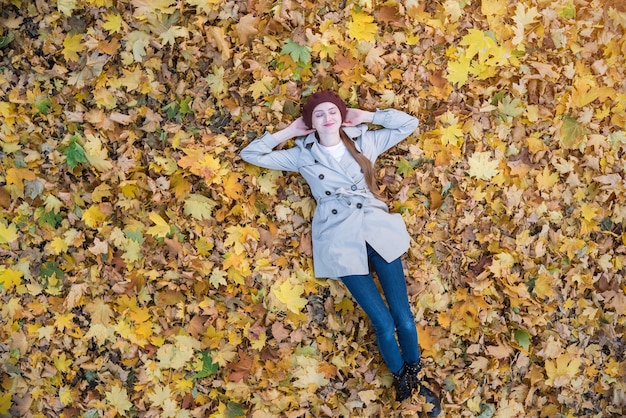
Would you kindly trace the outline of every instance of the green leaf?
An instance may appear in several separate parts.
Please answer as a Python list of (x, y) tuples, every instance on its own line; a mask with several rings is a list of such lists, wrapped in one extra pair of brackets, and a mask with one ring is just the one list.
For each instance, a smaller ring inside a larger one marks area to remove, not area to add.
[(229, 402), (226, 407), (225, 416), (228, 418), (239, 418), (244, 416), (245, 415), (245, 411), (243, 409), (241, 404), (233, 402)]
[(526, 350), (528, 350), (530, 345), (531, 336), (530, 335), (527, 331), (523, 330), (516, 330), (514, 333), (514, 337), (517, 343)]
[(73, 135), (70, 140), (70, 144), (64, 149), (63, 153), (66, 157), (66, 161), (69, 167), (73, 169), (80, 163), (87, 163), (88, 161), (86, 157), (84, 148), (77, 142), (78, 135)]
[(494, 94), (490, 103), (495, 106), (497, 106), (504, 98), (506, 94), (504, 91), (500, 91)]
[(523, 106), (520, 100), (516, 98), (512, 100), (510, 97), (506, 96), (501, 101), (498, 106), (500, 113), (507, 116), (514, 117), (521, 115), (524, 111)]
[(586, 131), (583, 125), (578, 122), (578, 120), (566, 114), (563, 117), (563, 122), (560, 131), (562, 139), (562, 145), (567, 148), (574, 149), (579, 147), (584, 139), (586, 134)]
[(0, 36), (0, 49), (5, 47), (14, 40), (14, 33), (12, 32), (8, 32), (8, 34), (3, 36)]
[(217, 363), (212, 363), (212, 358), (206, 351), (202, 351), (202, 370), (198, 372), (194, 375), (194, 379), (207, 377), (213, 375), (217, 373), (219, 367)]
[(55, 274), (57, 278), (62, 278), (64, 275), (63, 271), (58, 268), (58, 263), (54, 262), (47, 262), (42, 265), (40, 271), (39, 276), (46, 279), (51, 277)]
[(99, 415), (99, 410), (96, 408), (92, 408), (84, 413), (83, 418), (97, 418), (101, 415)]
[(203, 195), (197, 194), (190, 194), (188, 198), (184, 201), (184, 214), (189, 215), (198, 220), (210, 219), (212, 210), (218, 203), (209, 198)]
[(44, 97), (42, 98), (38, 98), (35, 103), (34, 105), (37, 110), (41, 113), (45, 115), (47, 114), (52, 104), (52, 103), (49, 97)]
[(185, 98), (180, 100), (179, 107), (179, 113), (183, 116), (193, 112), (193, 111), (190, 106), (192, 99), (191, 97), (187, 97)]
[(576, 16), (576, 8), (574, 4), (573, 3), (569, 3), (561, 10), (560, 15), (565, 18), (570, 19), (574, 19)]
[(481, 411), (477, 418), (489, 418), (493, 417), (496, 411), (495, 405), (491, 404), (487, 404), (481, 403), (480, 406)]
[(57, 228), (57, 227), (61, 222), (64, 218), (59, 214), (58, 214), (53, 211), (45, 211), (45, 209), (40, 207), (36, 209), (36, 215), (39, 217), (38, 220), (40, 226), (47, 224), (53, 228)]
[(173, 119), (177, 116), (178, 116), (180, 109), (178, 102), (174, 101), (162, 107), (162, 110), (166, 112), (168, 119)]
[(408, 160), (404, 158), (401, 158), (395, 165), (397, 169), (396, 173), (403, 176), (407, 176), (412, 174), (414, 172), (415, 162), (414, 160)]
[(310, 54), (311, 48), (305, 45), (300, 45), (299, 43), (295, 42), (290, 39), (287, 39), (287, 43), (283, 47), (280, 54), (286, 54), (290, 55), (293, 60), (297, 63), (303, 65), (309, 64), (311, 59), (311, 55)]

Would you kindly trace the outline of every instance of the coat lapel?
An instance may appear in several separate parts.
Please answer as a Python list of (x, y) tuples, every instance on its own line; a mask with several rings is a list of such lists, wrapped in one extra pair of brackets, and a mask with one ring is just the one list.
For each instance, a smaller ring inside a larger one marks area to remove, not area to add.
[[(351, 179), (352, 178), (345, 168), (348, 166), (346, 159), (352, 158), (349, 151), (347, 150), (340, 162), (336, 160), (328, 153), (324, 151), (315, 137), (315, 132), (307, 136), (304, 142), (304, 144), (311, 153), (314, 159), (334, 171), (346, 176)], [(361, 130), (355, 127), (345, 127), (344, 130), (353, 141), (361, 132)], [(354, 141), (357, 150), (361, 152), (360, 146), (358, 142)]]
[[(315, 160), (332, 170), (337, 172), (340, 174), (351, 178), (348, 172), (343, 168), (347, 165), (341, 163), (337, 161), (328, 153), (323, 150), (322, 147), (315, 138), (315, 134), (311, 134), (306, 138), (305, 147), (309, 149)], [(346, 158), (351, 158), (348, 151), (346, 149), (346, 154), (343, 156), (342, 161)]]

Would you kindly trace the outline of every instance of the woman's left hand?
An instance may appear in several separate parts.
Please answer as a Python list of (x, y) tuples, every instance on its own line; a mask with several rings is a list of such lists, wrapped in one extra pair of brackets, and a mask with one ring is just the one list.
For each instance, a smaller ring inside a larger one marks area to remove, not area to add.
[(355, 108), (348, 108), (345, 119), (342, 124), (344, 126), (355, 126), (364, 123), (372, 123), (374, 114), (375, 113)]

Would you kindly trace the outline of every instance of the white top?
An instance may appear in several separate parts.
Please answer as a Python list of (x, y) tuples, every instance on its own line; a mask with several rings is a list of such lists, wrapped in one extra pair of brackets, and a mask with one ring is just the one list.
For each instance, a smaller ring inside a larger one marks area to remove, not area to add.
[(331, 146), (321, 146), (322, 149), (329, 154), (337, 161), (341, 161), (342, 158), (347, 150), (347, 149), (343, 141), (341, 141), (335, 145)]

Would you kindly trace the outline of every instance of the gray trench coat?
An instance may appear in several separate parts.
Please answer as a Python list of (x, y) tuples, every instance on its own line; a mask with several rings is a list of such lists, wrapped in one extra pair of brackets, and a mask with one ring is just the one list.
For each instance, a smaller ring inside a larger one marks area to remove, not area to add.
[[(283, 150), (273, 150), (279, 143), (269, 132), (253, 141), (241, 151), (242, 159), (257, 166), (273, 169), (299, 172), (306, 180), (317, 203), (312, 222), (312, 236), (314, 271), (316, 277), (337, 278), (350, 275), (363, 275), (369, 272), (366, 246), (368, 242), (388, 263), (399, 257), (408, 249), (410, 241), (404, 222), (400, 214), (390, 213), (386, 204), (378, 199), (369, 191), (363, 174), (356, 160), (347, 151), (340, 162), (322, 150), (313, 133), (296, 139), (293, 147)], [(392, 109), (375, 111), (373, 123), (383, 128), (369, 131), (366, 124), (343, 128), (346, 134), (355, 141), (356, 148), (374, 163), (378, 156), (410, 135), (418, 127), (418, 120), (403, 112)]]

